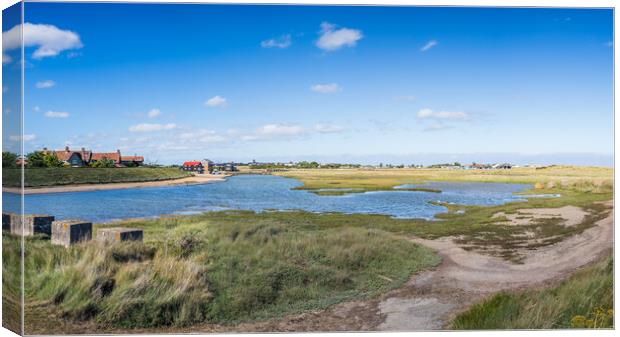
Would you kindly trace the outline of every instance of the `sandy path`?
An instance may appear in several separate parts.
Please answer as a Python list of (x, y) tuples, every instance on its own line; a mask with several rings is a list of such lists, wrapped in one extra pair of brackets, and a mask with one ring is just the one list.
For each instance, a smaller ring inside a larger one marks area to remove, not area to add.
[[(441, 329), (457, 313), (474, 303), (498, 291), (516, 289), (541, 285), (567, 277), (576, 270), (598, 259), (604, 252), (613, 247), (613, 210), (609, 216), (597, 222), (595, 226), (586, 230), (581, 234), (570, 237), (559, 243), (528, 252), (520, 265), (499, 258), (463, 250), (449, 238), (434, 240), (410, 238), (415, 242), (435, 249), (442, 258), (442, 263), (436, 269), (416, 274), (402, 287), (386, 294), (378, 299), (367, 301), (355, 301), (338, 304), (324, 311), (319, 311), (290, 316), (283, 320), (241, 325), (233, 327), (219, 327), (214, 330), (247, 331), (364, 331), (375, 330), (404, 331)], [(611, 201), (605, 203), (610, 207), (614, 206)]]
[[(404, 288), (405, 290), (395, 296), (390, 296), (379, 303), (379, 312), (386, 315), (385, 321), (376, 328), (380, 330), (424, 330), (441, 328), (451, 317), (450, 313), (463, 308), (495, 292), (532, 286), (568, 276), (577, 269), (594, 261), (605, 251), (613, 247), (613, 210), (610, 215), (579, 235), (572, 236), (559, 243), (528, 252), (522, 264), (515, 264), (499, 258), (466, 251), (456, 245), (448, 238), (437, 240), (412, 239), (413, 241), (437, 250), (443, 259), (442, 265), (435, 270), (424, 272), (415, 276)], [(426, 303), (437, 303), (429, 307)], [(408, 295), (406, 290), (413, 290)]]
[[(203, 174), (184, 178), (156, 181), (141, 182), (121, 183), (95, 184), (73, 185), (35, 188), (28, 188), (24, 190), (24, 194), (42, 194), (51, 193), (74, 192), (121, 189), (166, 186), (180, 185), (201, 184), (215, 182), (224, 181), (227, 176), (225, 175), (217, 175)], [(19, 189), (15, 188), (3, 188), (3, 192), (16, 193), (20, 193)]]

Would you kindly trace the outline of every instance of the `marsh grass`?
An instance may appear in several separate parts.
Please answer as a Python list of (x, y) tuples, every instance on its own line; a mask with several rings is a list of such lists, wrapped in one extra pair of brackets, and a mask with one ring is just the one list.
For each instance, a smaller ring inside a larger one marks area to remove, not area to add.
[[(569, 278), (558, 285), (547, 289), (500, 293), (480, 303), (476, 304), (466, 311), (458, 315), (452, 322), (450, 328), (459, 330), (480, 329), (533, 329), (582, 328), (587, 327), (588, 320), (592, 322), (591, 327), (604, 328), (613, 328), (613, 321), (607, 313), (608, 309), (613, 309), (613, 257), (610, 255), (602, 261), (579, 271)], [(603, 310), (603, 315), (597, 313)]]
[[(43, 238), (29, 238), (26, 242), (26, 282), (27, 314), (37, 304), (44, 303), (62, 318), (76, 322), (86, 321), (95, 322), (102, 328), (141, 328), (171, 326), (186, 326), (198, 323), (228, 324), (277, 317), (287, 314), (320, 309), (345, 300), (371, 297), (401, 285), (415, 272), (439, 264), (439, 258), (430, 250), (387, 232), (377, 229), (336, 226), (320, 227), (296, 217), (285, 218), (252, 215), (244, 212), (223, 212), (196, 216), (163, 218), (158, 220), (136, 221), (126, 225), (145, 229), (145, 242), (105, 245), (94, 242), (74, 246), (68, 249), (52, 245)], [(18, 239), (7, 234), (4, 238), (5, 245), (18, 245)], [(5, 267), (4, 274), (13, 272)]]

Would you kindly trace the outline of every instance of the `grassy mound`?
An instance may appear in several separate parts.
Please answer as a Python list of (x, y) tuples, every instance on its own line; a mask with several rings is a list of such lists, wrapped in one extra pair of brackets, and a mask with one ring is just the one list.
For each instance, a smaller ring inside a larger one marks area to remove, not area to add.
[[(25, 187), (42, 187), (66, 185), (81, 184), (97, 184), (110, 183), (133, 182), (141, 182), (177, 179), (189, 176), (189, 173), (182, 171), (177, 168), (160, 168), (139, 167), (135, 168), (46, 168), (26, 169), (24, 179)], [(21, 180), (21, 173), (19, 169), (9, 169), (3, 168), (3, 186), (8, 187), (18, 187)]]
[[(305, 218), (280, 218), (267, 216), (253, 216), (253, 221), (224, 212), (215, 217), (211, 214), (134, 222), (130, 226), (144, 228), (146, 241), (142, 243), (125, 243), (106, 246), (93, 242), (68, 249), (52, 245), (41, 237), (28, 239), (26, 243), (26, 313), (28, 317), (28, 303), (47, 303), (59, 317), (76, 321), (96, 322), (101, 328), (133, 328), (188, 325), (205, 322), (226, 324), (276, 317), (291, 313), (320, 309), (344, 300), (369, 297), (399, 286), (413, 273), (438, 264), (440, 259), (430, 250), (380, 230), (339, 226), (326, 227), (307, 222)], [(6, 247), (20, 244), (16, 238), (5, 235), (4, 242)], [(5, 275), (12, 272), (5, 263)], [(16, 252), (7, 247), (6, 253)], [(228, 221), (215, 221), (227, 217)]]
[(613, 260), (611, 256), (602, 261), (578, 272), (558, 286), (549, 289), (511, 293), (500, 293), (487, 300), (475, 305), (467, 311), (456, 317), (452, 323), (451, 328), (456, 329), (529, 329), (582, 328), (586, 327), (597, 328), (613, 328)]

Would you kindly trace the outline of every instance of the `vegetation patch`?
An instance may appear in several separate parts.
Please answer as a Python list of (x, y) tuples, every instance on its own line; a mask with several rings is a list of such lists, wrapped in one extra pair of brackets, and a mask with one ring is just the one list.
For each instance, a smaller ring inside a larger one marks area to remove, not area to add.
[(455, 318), (450, 327), (457, 330), (482, 329), (540, 329), (585, 328), (613, 328), (613, 257), (610, 255), (602, 261), (577, 272), (568, 279), (556, 286), (547, 289), (512, 292), (503, 292), (477, 304)]
[[(123, 242), (108, 246), (93, 242), (68, 248), (50, 245), (49, 241), (32, 238), (26, 239), (26, 316), (31, 313), (36, 303), (44, 303), (60, 317), (75, 322), (95, 322), (100, 329), (184, 326), (199, 323), (228, 324), (279, 317), (286, 314), (322, 309), (345, 300), (369, 298), (401, 285), (415, 272), (437, 265), (440, 260), (431, 250), (385, 231), (376, 229), (337, 225), (329, 226), (316, 223), (304, 216), (297, 214), (237, 212), (227, 211), (194, 216), (174, 217), (127, 223), (128, 226), (145, 229), (145, 243)], [(5, 234), (4, 245), (9, 259), (18, 258), (19, 239)], [(19, 264), (4, 264), (5, 276), (15, 272)]]
[[(24, 183), (25, 187), (43, 187), (67, 185), (116, 183), (143, 182), (178, 179), (190, 176), (190, 173), (174, 168), (134, 167), (132, 168), (33, 168), (24, 170)], [(3, 168), (3, 186), (8, 187), (19, 187), (21, 182), (21, 169)]]

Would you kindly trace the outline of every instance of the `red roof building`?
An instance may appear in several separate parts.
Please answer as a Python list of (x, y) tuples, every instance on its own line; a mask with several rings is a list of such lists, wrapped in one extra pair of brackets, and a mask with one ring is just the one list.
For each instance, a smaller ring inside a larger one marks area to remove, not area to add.
[(119, 167), (126, 166), (137, 166), (142, 165), (144, 161), (144, 157), (140, 156), (122, 156), (120, 151), (104, 153), (93, 152), (84, 148), (78, 151), (71, 150), (67, 145), (64, 150), (58, 150), (50, 151), (45, 147), (42, 152), (55, 155), (58, 159), (74, 167), (79, 167), (88, 165), (92, 162), (104, 159), (105, 158), (114, 161), (115, 165)]
[(187, 171), (194, 171), (200, 173), (204, 173), (204, 166), (202, 162), (198, 161), (187, 161), (185, 162), (184, 162), (181, 168), (182, 170)]

